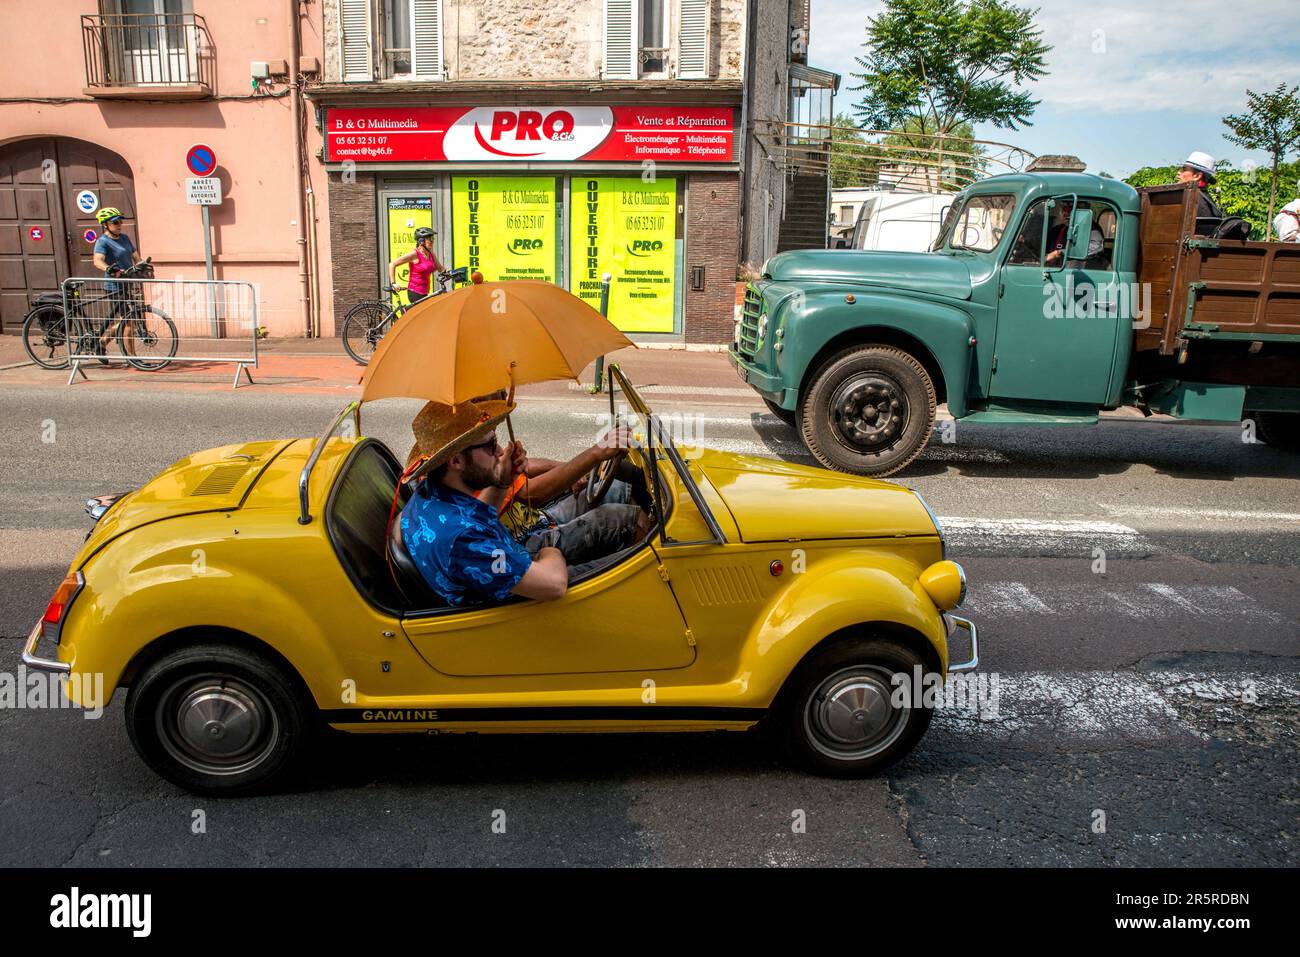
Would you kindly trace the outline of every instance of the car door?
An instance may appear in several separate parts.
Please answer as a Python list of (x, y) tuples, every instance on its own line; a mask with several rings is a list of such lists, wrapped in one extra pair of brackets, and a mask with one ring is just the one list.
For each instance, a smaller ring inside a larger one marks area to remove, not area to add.
[[(1121, 276), (1111, 268), (1116, 259), (1109, 247), (1100, 261), (1087, 260), (1084, 264), (1058, 269), (1047, 268), (1041, 260), (1043, 217), (1052, 218), (1052, 207), (1046, 205), (1073, 197), (1037, 201), (1027, 212), (1017, 238), (1008, 248), (1002, 274), (990, 394), (996, 399), (1103, 405), (1107, 402), (1119, 334), (1128, 334), (1126, 315), (1119, 307)], [(1082, 197), (1082, 205), (1099, 210), (1112, 207)]]
[(564, 598), (551, 602), (516, 599), (503, 604), (466, 610), (452, 609), (404, 619), (403, 630), (426, 661), (439, 672), (455, 676), (493, 676), (650, 672), (687, 667), (695, 661), (695, 649), (654, 547), (647, 544), (619, 564), (570, 588)]

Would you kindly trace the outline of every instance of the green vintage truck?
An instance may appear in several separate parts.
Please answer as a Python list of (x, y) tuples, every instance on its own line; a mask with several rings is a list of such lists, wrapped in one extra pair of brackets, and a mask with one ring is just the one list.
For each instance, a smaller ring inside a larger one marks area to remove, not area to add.
[(989, 177), (955, 195), (930, 253), (814, 250), (779, 253), (764, 265), (762, 278), (748, 286), (730, 357), (741, 378), (759, 392), (772, 412), (799, 430), (812, 456), (828, 467), (875, 477), (899, 471), (920, 454), (935, 427), (936, 407), (943, 402), (960, 423), (1094, 425), (1100, 411), (1125, 406), (1197, 420), (1243, 423), (1244, 437), (1292, 449), (1300, 448), (1300, 245), (1209, 238), (1217, 221), (1198, 220), (1195, 186), (1154, 187), (1138, 192), (1118, 180), (1079, 173), (1042, 171)]

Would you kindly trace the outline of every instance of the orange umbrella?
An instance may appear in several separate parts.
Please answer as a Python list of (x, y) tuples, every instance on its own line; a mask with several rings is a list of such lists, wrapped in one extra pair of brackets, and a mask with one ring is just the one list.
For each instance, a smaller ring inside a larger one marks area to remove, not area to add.
[(586, 302), (554, 284), (538, 281), (480, 283), (418, 302), (385, 335), (362, 376), (362, 402), (391, 397), (421, 398), (453, 405), (514, 385), (576, 377), (596, 357), (634, 344)]

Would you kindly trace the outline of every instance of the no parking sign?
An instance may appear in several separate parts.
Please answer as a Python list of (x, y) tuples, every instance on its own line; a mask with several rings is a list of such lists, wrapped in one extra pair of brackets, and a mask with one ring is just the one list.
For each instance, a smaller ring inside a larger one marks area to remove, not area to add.
[(29, 236), (34, 241), (41, 241), (44, 237), (43, 229), (34, 226), (29, 229)]
[(203, 144), (196, 144), (191, 146), (186, 155), (186, 165), (194, 177), (208, 177), (214, 172), (217, 164), (215, 151), (210, 146)]
[(92, 190), (81, 190), (76, 197), (76, 205), (81, 212), (88, 215), (93, 213), (99, 208), (99, 201), (97, 196)]

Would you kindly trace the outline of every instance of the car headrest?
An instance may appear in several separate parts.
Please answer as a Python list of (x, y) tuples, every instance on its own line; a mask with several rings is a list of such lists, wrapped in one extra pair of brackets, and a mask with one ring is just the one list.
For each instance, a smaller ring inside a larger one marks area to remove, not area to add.
[(395, 515), (389, 527), (387, 537), (387, 554), (395, 582), (408, 603), (408, 609), (422, 609), (446, 606), (446, 601), (431, 588), (407, 550), (403, 539), (400, 515)]

